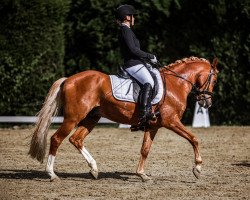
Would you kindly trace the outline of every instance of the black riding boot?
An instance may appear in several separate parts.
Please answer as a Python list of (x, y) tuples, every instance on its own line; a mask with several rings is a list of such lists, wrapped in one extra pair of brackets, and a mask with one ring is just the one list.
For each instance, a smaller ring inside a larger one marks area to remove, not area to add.
[(140, 124), (143, 126), (147, 125), (147, 122), (150, 120), (154, 119), (155, 116), (154, 115), (152, 112), (152, 107), (151, 103), (153, 90), (152, 92), (152, 87), (149, 83), (145, 83), (147, 84), (144, 84), (142, 89), (141, 92), (139, 102), (139, 116)]

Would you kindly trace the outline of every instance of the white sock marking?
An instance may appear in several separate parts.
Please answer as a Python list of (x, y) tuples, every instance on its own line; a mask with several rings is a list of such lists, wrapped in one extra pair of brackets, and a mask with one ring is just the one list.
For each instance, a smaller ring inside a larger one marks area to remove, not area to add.
[(53, 168), (55, 160), (55, 156), (51, 155), (49, 155), (48, 158), (46, 169), (46, 170), (48, 173), (52, 178), (57, 176), (56, 175), (56, 173), (55, 175)]
[(84, 146), (82, 150), (80, 150), (80, 151), (83, 156), (86, 160), (88, 164), (93, 170), (98, 171), (97, 167), (96, 162), (92, 156), (90, 154)]

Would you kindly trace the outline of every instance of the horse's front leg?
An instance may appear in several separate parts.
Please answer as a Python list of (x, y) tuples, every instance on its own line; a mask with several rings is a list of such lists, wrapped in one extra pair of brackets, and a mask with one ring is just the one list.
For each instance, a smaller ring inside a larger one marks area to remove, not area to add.
[(193, 172), (196, 178), (198, 179), (200, 177), (201, 169), (202, 159), (199, 152), (198, 141), (196, 137), (189, 131), (185, 128), (183, 124), (178, 120), (174, 121), (176, 122), (171, 123), (170, 127), (166, 127), (172, 130), (179, 135), (183, 137), (189, 141), (193, 147), (195, 156), (195, 167), (193, 168)]
[(137, 175), (141, 177), (143, 181), (147, 181), (151, 180), (151, 178), (145, 174), (144, 167), (146, 159), (150, 150), (150, 148), (152, 144), (154, 138), (156, 134), (158, 129), (153, 129), (155, 130), (149, 130), (144, 133), (144, 137), (141, 149), (141, 155), (137, 170)]

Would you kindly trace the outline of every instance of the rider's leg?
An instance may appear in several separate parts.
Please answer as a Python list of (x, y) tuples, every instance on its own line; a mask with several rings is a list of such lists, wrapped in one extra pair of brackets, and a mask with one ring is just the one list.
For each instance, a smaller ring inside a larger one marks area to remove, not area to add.
[(144, 83), (149, 83), (153, 89), (154, 87), (154, 81), (148, 69), (142, 64), (140, 64), (124, 69), (133, 77), (142, 85), (146, 84)]
[(140, 121), (143, 125), (143, 123), (147, 123), (147, 121), (153, 119), (154, 117), (153, 113), (152, 112), (152, 107), (151, 103), (152, 97), (152, 87), (149, 83), (145, 83), (142, 88), (139, 100), (140, 104), (139, 110), (140, 114)]
[(147, 123), (148, 120), (153, 119), (154, 115), (152, 113), (151, 103), (152, 97), (152, 90), (154, 86), (154, 81), (150, 73), (146, 67), (144, 65), (140, 64), (127, 68), (126, 70), (128, 73), (138, 81), (140, 82), (142, 86), (140, 95), (139, 100), (140, 108), (139, 106), (140, 118), (140, 123), (143, 124)]

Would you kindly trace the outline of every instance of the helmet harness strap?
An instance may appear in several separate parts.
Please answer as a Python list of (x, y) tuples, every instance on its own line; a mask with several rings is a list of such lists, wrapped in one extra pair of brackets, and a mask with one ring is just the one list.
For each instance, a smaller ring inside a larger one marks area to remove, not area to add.
[(130, 25), (130, 28), (132, 28), (132, 16), (134, 15), (128, 15), (130, 16), (130, 20), (126, 20), (129, 21)]

